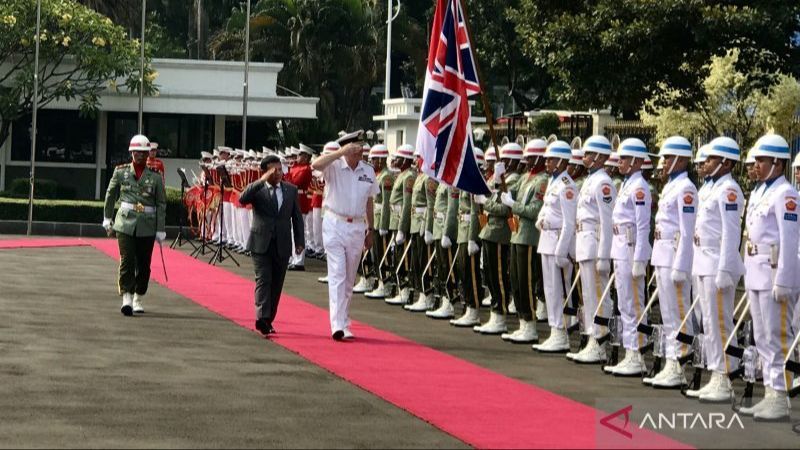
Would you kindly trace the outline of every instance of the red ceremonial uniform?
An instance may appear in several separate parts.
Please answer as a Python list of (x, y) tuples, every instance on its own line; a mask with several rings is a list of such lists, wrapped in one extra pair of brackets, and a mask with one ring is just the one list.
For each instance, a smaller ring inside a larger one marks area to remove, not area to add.
[(310, 164), (305, 164), (295, 163), (289, 170), (285, 177), (286, 181), (295, 185), (298, 189), (298, 202), (302, 214), (308, 214), (311, 210), (311, 193), (310, 189), (312, 178), (312, 170)]
[(165, 181), (165, 168), (163, 162), (157, 158), (148, 156), (146, 163), (146, 166), (152, 170), (157, 172), (162, 175), (162, 181)]

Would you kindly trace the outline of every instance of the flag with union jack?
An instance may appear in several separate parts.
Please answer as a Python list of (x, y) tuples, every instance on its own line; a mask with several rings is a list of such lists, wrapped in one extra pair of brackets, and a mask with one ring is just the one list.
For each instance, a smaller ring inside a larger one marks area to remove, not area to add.
[(423, 171), (430, 176), (446, 184), (474, 194), (488, 195), (490, 191), (475, 159), (470, 119), (471, 115), (468, 97), (482, 92), (466, 26), (464, 13), (460, 0), (438, 0), (433, 21), (421, 114), (416, 143), (416, 147), (423, 159)]

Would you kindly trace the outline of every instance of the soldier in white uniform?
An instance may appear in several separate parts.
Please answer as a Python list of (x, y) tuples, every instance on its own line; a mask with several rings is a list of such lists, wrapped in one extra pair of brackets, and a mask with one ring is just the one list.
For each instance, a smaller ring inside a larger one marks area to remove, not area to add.
[(569, 257), (575, 234), (575, 222), (578, 192), (574, 182), (565, 170), (572, 155), (570, 144), (562, 141), (554, 141), (548, 147), (545, 153), (547, 173), (551, 174), (543, 204), (535, 226), (541, 231), (537, 251), (542, 257), (542, 272), (548, 320), (551, 330), (550, 336), (544, 343), (532, 345), (533, 349), (546, 353), (565, 352), (569, 350), (569, 340), (565, 325), (563, 310), (563, 303), (566, 287), (571, 284), (573, 264)]
[(646, 265), (650, 258), (651, 248), (649, 240), (651, 211), (651, 193), (648, 185), (641, 172), (645, 160), (649, 158), (646, 146), (640, 139), (628, 138), (621, 143), (618, 152), (620, 159), (619, 171), (625, 178), (621, 186), (612, 214), (613, 226), (613, 237), (611, 249), (611, 256), (614, 261), (615, 284), (622, 323), (622, 343), (626, 351), (624, 359), (615, 366), (605, 366), (603, 371), (619, 376), (638, 376), (644, 371), (645, 366), (639, 349), (644, 345), (644, 336), (637, 331), (638, 319), (644, 307), (646, 278)]
[[(373, 167), (361, 160), (363, 149), (360, 142), (351, 142), (340, 149), (317, 159), (313, 164), (313, 169), (321, 171), (326, 182), (325, 217), (323, 223), (323, 237), (327, 253), (330, 320), (333, 340), (352, 339), (353, 335), (350, 329), (349, 308), (352, 297), (358, 264), (364, 248), (372, 248), (373, 230), (373, 198), (379, 189)], [(346, 135), (339, 141), (358, 138), (351, 135)]]
[(661, 191), (655, 222), (655, 230), (652, 257), (651, 259), (655, 272), (662, 323), (662, 335), (666, 345), (666, 364), (655, 377), (643, 379), (645, 383), (660, 388), (678, 388), (687, 383), (679, 359), (689, 351), (688, 346), (679, 342), (676, 337), (680, 331), (694, 336), (693, 324), (689, 320), (683, 329), (678, 329), (691, 305), (691, 270), (693, 255), (693, 241), (698, 201), (696, 188), (687, 173), (689, 163), (693, 156), (691, 143), (685, 138), (680, 136), (674, 136), (665, 140), (659, 152), (660, 160), (659, 164), (663, 164), (663, 172), (668, 180)]
[(791, 384), (791, 373), (784, 370), (784, 360), (788, 349), (794, 338), (792, 324), (793, 311), (796, 306), (796, 293), (800, 284), (798, 277), (798, 193), (783, 175), (786, 163), (790, 160), (790, 150), (786, 141), (780, 136), (772, 134), (760, 137), (751, 153), (756, 160), (755, 171), (761, 184), (751, 193), (746, 222), (748, 239), (745, 256), (745, 285), (750, 303), (750, 311), (757, 350), (762, 363), (765, 398), (752, 407), (739, 410), (744, 414), (752, 414), (755, 420), (773, 421), (789, 419), (789, 410), (787, 391)]
[[(600, 134), (587, 139), (583, 147), (584, 154), (583, 162), (589, 173), (582, 186), (578, 198), (576, 221), (578, 226), (575, 247), (576, 260), (579, 264), (581, 285), (582, 290), (584, 330), (588, 337), (587, 345), (577, 353), (568, 353), (567, 358), (579, 363), (592, 364), (606, 361), (605, 345), (598, 344), (598, 339), (607, 333), (606, 329), (594, 323), (594, 313), (597, 309), (598, 302), (609, 280), (611, 266), (612, 212), (617, 193), (610, 176), (603, 168), (612, 151), (612, 146), (608, 139)], [(607, 296), (600, 311), (600, 316), (607, 317), (611, 315), (612, 300)]]
[[(695, 226), (693, 265), (693, 275), (698, 276), (702, 292), (700, 303), (703, 318), (704, 342), (703, 346), (706, 357), (707, 369), (712, 372), (710, 381), (701, 389), (687, 391), (687, 396), (696, 397), (705, 402), (728, 402), (733, 391), (727, 374), (738, 366), (735, 360), (725, 354), (724, 347), (732, 332), (735, 290), (744, 268), (739, 251), (741, 236), (741, 218), (744, 202), (742, 191), (730, 173), (740, 158), (739, 146), (732, 138), (718, 137), (710, 142), (706, 151), (705, 171), (710, 178), (707, 198), (701, 197)], [(730, 343), (737, 345), (735, 335)]]

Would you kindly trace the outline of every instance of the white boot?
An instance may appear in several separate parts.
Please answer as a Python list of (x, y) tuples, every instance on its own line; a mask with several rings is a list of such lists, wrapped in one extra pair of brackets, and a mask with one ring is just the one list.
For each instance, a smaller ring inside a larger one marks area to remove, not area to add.
[(451, 325), (458, 327), (472, 327), (480, 323), (477, 309), (471, 307), (467, 307), (464, 313), (460, 318), (456, 319), (450, 321)]
[(133, 293), (122, 293), (122, 300), (121, 313), (126, 316), (133, 316), (133, 310), (132, 306), (133, 300)]
[(404, 309), (414, 312), (422, 312), (427, 311), (430, 307), (430, 303), (432, 303), (433, 295), (427, 295), (422, 292), (420, 292), (419, 296), (416, 302), (410, 305), (404, 305)]
[(692, 398), (698, 398), (711, 390), (713, 386), (715, 379), (712, 375), (708, 382), (698, 390), (686, 390), (686, 396)]
[(451, 319), (454, 315), (454, 309), (448, 298), (442, 296), (440, 306), (435, 310), (426, 312), (426, 316), (436, 319)]
[(548, 320), (546, 307), (545, 302), (540, 300), (541, 301), (537, 301), (536, 314), (536, 318), (537, 322), (545, 322)]
[(353, 293), (364, 293), (370, 291), (372, 287), (372, 283), (370, 279), (362, 276), (357, 284), (353, 288)]
[(787, 392), (774, 390), (771, 389), (771, 394), (769, 397), (765, 397), (766, 402), (764, 406), (758, 409), (753, 415), (755, 421), (785, 421), (789, 419), (789, 408)]
[(680, 363), (677, 359), (667, 359), (665, 368), (655, 377), (651, 384), (654, 388), (661, 389), (670, 389), (679, 388), (687, 383), (683, 369)]
[(381, 299), (385, 297), (385, 288), (383, 282), (384, 281), (379, 281), (378, 287), (375, 289), (371, 291), (365, 293), (366, 298)]
[(486, 323), (482, 325), (478, 325), (473, 328), (474, 331), (482, 334), (495, 335), (500, 334), (507, 331), (507, 328), (505, 320), (505, 316), (492, 311), (490, 315), (490, 320)]
[(605, 362), (607, 358), (606, 355), (605, 344), (600, 345), (595, 338), (590, 336), (586, 346), (573, 358), (574, 362), (582, 364), (596, 364)]
[(510, 337), (509, 341), (514, 343), (521, 344), (526, 344), (536, 342), (538, 342), (539, 339), (536, 327), (536, 321), (528, 321), (520, 320), (521, 324), (521, 328), (515, 333)]
[(584, 348), (580, 349), (578, 352), (571, 352), (571, 351), (566, 354), (566, 358), (571, 361), (579, 354), (586, 350), (586, 347), (587, 349), (589, 344), (587, 340), (587, 344)]
[(510, 341), (511, 337), (522, 332), (524, 325), (525, 321), (521, 319), (519, 319), (519, 325), (518, 329), (513, 332), (509, 333), (508, 332), (501, 334), (501, 339), (505, 341)]
[(384, 300), (387, 304), (398, 305), (405, 305), (410, 295), (409, 288), (403, 288), (398, 291), (398, 293), (395, 297), (387, 298)]
[(569, 351), (569, 340), (567, 332), (563, 328), (551, 327), (551, 331), (550, 335), (544, 343), (540, 344), (536, 344), (532, 346), (533, 349), (543, 353), (560, 353)]
[(515, 302), (513, 300), (509, 302), (508, 311), (508, 313), (512, 315), (516, 315), (517, 313)]
[(701, 402), (707, 403), (730, 402), (732, 393), (733, 393), (730, 381), (725, 373), (712, 372), (712, 386), (704, 393), (698, 397)]
[(613, 368), (612, 373), (616, 376), (640, 376), (645, 369), (645, 366), (639, 351), (637, 350), (628, 349), (622, 362)]
[(135, 294), (134, 293), (132, 304), (134, 314), (135, 313), (144, 313), (144, 311), (142, 303), (143, 295)]
[(492, 302), (492, 298), (491, 294), (482, 299), (481, 306), (487, 307), (491, 306)]
[(321, 283), (326, 284), (328, 283), (328, 277), (327, 275), (322, 277), (317, 278), (317, 281)]
[(775, 397), (777, 394), (775, 390), (768, 386), (765, 386), (765, 393), (764, 397), (759, 402), (755, 404), (750, 407), (743, 407), (739, 409), (738, 413), (748, 416), (753, 416), (757, 412), (764, 408), (770, 401), (770, 398)]

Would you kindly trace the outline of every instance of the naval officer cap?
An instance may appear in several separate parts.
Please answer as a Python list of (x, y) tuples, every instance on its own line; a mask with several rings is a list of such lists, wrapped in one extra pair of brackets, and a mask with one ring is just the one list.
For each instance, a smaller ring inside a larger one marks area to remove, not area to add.
[(349, 133), (345, 134), (340, 137), (335, 141), (341, 146), (343, 146), (350, 143), (363, 141), (362, 136), (364, 132), (363, 130), (359, 130)]
[(314, 156), (314, 153), (312, 148), (300, 142), (299, 147), (299, 153), (304, 153), (310, 156)]
[(213, 156), (212, 153), (210, 153), (206, 151), (201, 151), (201, 159), (212, 159)]

